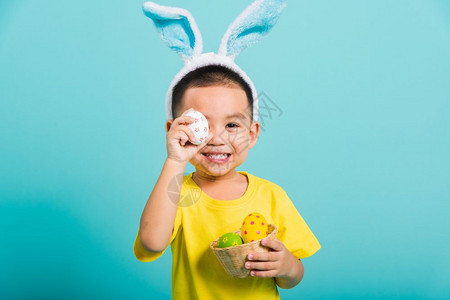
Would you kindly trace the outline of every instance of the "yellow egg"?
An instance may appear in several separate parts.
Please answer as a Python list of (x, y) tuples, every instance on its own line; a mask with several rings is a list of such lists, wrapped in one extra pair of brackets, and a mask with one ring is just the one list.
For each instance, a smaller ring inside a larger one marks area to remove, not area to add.
[(268, 235), (268, 225), (265, 219), (261, 214), (253, 212), (246, 217), (243, 222), (241, 228), (241, 235), (245, 243), (249, 243), (256, 240), (262, 239)]

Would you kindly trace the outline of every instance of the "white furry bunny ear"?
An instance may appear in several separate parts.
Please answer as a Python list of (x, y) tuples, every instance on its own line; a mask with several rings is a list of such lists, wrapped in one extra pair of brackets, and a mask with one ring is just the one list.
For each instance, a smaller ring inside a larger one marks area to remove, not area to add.
[(158, 31), (163, 41), (172, 49), (182, 56), (183, 60), (189, 59), (193, 57), (201, 54), (203, 46), (202, 37), (193, 17), (187, 10), (181, 8), (162, 6), (149, 1), (143, 4), (144, 14), (148, 17), (153, 20), (154, 24)]
[(218, 54), (227, 56), (234, 59), (240, 52), (261, 39), (266, 35), (275, 24), (279, 17), (283, 9), (286, 5), (286, 0), (256, 0), (236, 18), (234, 22), (229, 27), (222, 39)]

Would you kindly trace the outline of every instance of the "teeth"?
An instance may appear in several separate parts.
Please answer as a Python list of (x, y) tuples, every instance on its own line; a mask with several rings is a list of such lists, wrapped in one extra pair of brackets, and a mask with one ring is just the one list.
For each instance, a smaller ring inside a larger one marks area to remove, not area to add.
[(223, 159), (227, 158), (228, 155), (226, 154), (206, 154), (206, 156), (207, 156), (214, 159)]

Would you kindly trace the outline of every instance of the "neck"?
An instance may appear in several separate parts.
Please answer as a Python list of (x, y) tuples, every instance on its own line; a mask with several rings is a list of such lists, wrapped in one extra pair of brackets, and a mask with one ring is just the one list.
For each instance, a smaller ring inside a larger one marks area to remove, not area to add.
[(242, 175), (235, 170), (231, 171), (228, 173), (224, 175), (220, 176), (214, 176), (210, 175), (198, 170), (196, 170), (193, 174), (193, 180), (198, 184), (196, 185), (200, 186), (204, 184), (219, 183), (225, 183), (236, 180), (237, 179)]

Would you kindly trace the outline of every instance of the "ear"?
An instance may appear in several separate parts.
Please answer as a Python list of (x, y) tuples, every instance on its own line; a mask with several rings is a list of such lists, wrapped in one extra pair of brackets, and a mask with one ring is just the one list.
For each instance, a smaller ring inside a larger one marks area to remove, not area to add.
[(167, 120), (166, 125), (166, 133), (169, 131), (173, 123), (173, 121), (174, 120), (171, 119)]
[(254, 121), (251, 125), (249, 135), (249, 145), (248, 147), (249, 149), (254, 147), (259, 137), (260, 125), (258, 121)]
[(148, 17), (153, 20), (155, 26), (159, 32), (161, 38), (169, 47), (182, 56), (183, 60), (189, 59), (193, 57), (201, 54), (203, 46), (202, 38), (199, 30), (191, 14), (186, 10), (180, 8), (163, 6), (150, 2), (145, 2), (143, 6), (144, 14)]
[(275, 24), (286, 4), (286, 0), (256, 0), (238, 16), (228, 29), (222, 39), (218, 54), (228, 56), (234, 59), (240, 52), (261, 39), (268, 33)]

